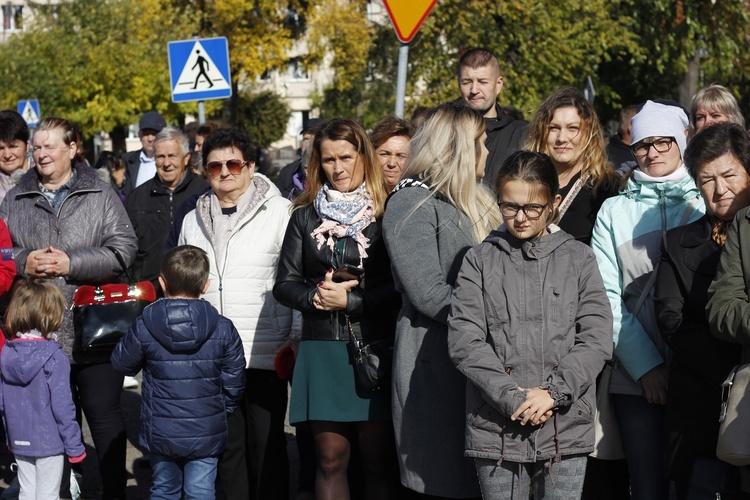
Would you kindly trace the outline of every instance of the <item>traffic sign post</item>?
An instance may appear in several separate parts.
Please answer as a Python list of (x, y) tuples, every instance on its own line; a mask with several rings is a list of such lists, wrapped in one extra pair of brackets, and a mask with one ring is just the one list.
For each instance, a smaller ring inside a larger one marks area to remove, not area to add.
[(203, 108), (203, 101), (209, 99), (219, 99), (231, 97), (232, 92), (228, 45), (227, 37), (217, 37), (215, 38), (174, 41), (168, 43), (168, 53), (172, 101), (176, 103), (192, 101), (199, 101), (199, 123), (205, 123), (205, 113), (201, 112)]
[(403, 119), (404, 112), (405, 94), (408, 60), (408, 44), (415, 35), (438, 0), (411, 0), (407, 2), (402, 0), (384, 0), (385, 5), (397, 36), (401, 43), (399, 54), (395, 111), (396, 116)]
[(35, 99), (29, 100), (19, 100), (17, 103), (17, 111), (23, 118), (29, 127), (36, 127), (40, 119), (40, 108), (39, 101)]

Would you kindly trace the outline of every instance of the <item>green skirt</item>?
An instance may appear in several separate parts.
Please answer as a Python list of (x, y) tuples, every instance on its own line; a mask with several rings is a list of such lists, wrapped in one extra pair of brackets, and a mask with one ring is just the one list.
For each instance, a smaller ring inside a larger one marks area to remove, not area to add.
[(309, 340), (301, 339), (293, 377), (289, 421), (293, 424), (314, 420), (318, 421), (351, 422), (379, 420), (391, 420), (390, 389), (375, 392), (359, 389), (356, 384), (353, 362), (346, 341)]

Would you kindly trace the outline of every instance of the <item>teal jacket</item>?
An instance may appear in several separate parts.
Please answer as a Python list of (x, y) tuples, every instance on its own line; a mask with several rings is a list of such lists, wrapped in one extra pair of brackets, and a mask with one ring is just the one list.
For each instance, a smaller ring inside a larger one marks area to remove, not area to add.
[(597, 259), (612, 310), (615, 365), (609, 392), (620, 394), (643, 395), (640, 377), (667, 360), (667, 348), (659, 333), (652, 300), (653, 287), (648, 291), (648, 296), (636, 316), (632, 313), (660, 256), (660, 247), (664, 232), (672, 228), (699, 219), (705, 213), (705, 206), (693, 178), (687, 176), (680, 181), (657, 182), (636, 181), (631, 177), (619, 195), (605, 201), (597, 217), (591, 244)]

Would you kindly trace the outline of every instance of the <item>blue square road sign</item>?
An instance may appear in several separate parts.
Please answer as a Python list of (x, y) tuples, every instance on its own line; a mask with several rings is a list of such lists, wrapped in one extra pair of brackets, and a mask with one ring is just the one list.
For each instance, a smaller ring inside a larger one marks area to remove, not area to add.
[(19, 100), (17, 104), (17, 111), (24, 119), (29, 127), (36, 127), (40, 119), (40, 108), (39, 101), (35, 99), (29, 100)]
[(182, 102), (226, 98), (232, 95), (231, 77), (229, 62), (228, 42), (226, 37), (173, 41), (168, 43), (168, 53), (172, 99), (174, 103)]

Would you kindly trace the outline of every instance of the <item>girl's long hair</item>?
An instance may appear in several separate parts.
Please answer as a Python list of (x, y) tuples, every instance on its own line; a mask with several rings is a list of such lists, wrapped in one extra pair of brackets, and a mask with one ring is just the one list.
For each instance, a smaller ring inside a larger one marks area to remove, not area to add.
[(550, 124), (557, 109), (568, 107), (576, 109), (581, 121), (581, 126), (579, 132), (581, 136), (582, 151), (578, 161), (582, 163), (581, 177), (585, 183), (591, 187), (595, 195), (600, 188), (611, 189), (617, 186), (620, 180), (607, 157), (602, 129), (596, 112), (579, 90), (571, 87), (563, 87), (550, 95), (540, 106), (534, 115), (529, 126), (529, 132), (524, 148), (533, 151), (550, 155), (547, 146)]
[(415, 177), (426, 181), (430, 186), (432, 191), (440, 194), (447, 199), (471, 221), (474, 243), (480, 243), (490, 232), (503, 222), (493, 194), (476, 180), (476, 168), (481, 152), (481, 137), (485, 130), (485, 121), (480, 113), (458, 102), (451, 102), (433, 109), (412, 139), (411, 150), (402, 178)]

